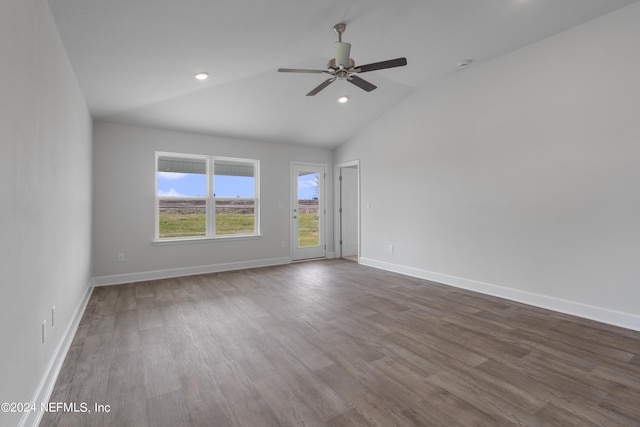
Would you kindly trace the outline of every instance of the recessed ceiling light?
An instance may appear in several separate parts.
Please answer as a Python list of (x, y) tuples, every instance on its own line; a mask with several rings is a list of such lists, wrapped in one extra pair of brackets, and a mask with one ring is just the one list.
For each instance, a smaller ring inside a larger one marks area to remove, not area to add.
[(341, 103), (346, 103), (348, 100), (349, 99), (348, 96), (344, 95), (346, 96), (342, 96), (338, 98), (338, 102)]
[(195, 74), (194, 73), (194, 78), (198, 80), (204, 80), (208, 79), (209, 75), (207, 72), (199, 72)]

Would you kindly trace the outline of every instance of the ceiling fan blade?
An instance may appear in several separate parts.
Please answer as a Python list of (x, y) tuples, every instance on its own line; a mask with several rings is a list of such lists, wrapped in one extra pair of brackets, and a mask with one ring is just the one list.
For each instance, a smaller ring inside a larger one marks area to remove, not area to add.
[(378, 87), (369, 82), (357, 76), (353, 75), (351, 75), (347, 80), (353, 84), (368, 92), (370, 92), (375, 89)]
[(325, 74), (330, 74), (330, 72), (326, 70), (322, 70), (304, 69), (294, 69), (284, 68), (280, 68), (276, 71), (281, 72), (300, 73), (304, 73)]
[(398, 67), (407, 65), (407, 61), (405, 57), (400, 58), (368, 64), (356, 67), (356, 72), (367, 72), (371, 71), (384, 69)]
[(308, 93), (307, 92), (306, 96), (314, 96), (329, 85), (337, 79), (335, 77), (326, 80), (318, 86)]

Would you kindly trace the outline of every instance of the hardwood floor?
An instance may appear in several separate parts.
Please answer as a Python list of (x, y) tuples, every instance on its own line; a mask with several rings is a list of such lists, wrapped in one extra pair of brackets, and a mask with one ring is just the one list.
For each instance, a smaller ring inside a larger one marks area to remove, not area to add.
[[(50, 402), (86, 403), (91, 413), (46, 413), (40, 426), (243, 426), (493, 426), (502, 425), (553, 426), (640, 426), (640, 333), (366, 267), (345, 260), (326, 260), (247, 270), (95, 288), (54, 390)], [(109, 412), (96, 412), (94, 404), (108, 405)]]

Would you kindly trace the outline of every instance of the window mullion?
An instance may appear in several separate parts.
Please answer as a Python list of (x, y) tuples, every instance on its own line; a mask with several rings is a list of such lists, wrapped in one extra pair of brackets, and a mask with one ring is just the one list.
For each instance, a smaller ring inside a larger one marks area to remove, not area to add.
[(215, 165), (213, 157), (209, 157), (207, 163), (207, 180), (209, 188), (208, 191), (207, 214), (207, 234), (211, 237), (215, 237), (216, 233), (215, 225), (216, 223), (215, 193), (214, 170)]

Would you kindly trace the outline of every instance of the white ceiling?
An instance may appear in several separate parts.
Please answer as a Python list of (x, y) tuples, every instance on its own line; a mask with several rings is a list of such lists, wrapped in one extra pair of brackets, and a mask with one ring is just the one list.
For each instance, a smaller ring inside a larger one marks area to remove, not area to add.
[[(335, 148), (387, 110), (420, 89), (428, 87), (449, 74), (466, 71), (457, 69), (456, 64), (463, 59), (474, 58), (473, 66), (552, 35), (639, 0), (220, 0), (48, 0), (51, 10), (94, 119), (266, 141)], [(304, 95), (327, 78), (323, 75), (278, 73), (278, 67), (323, 69), (333, 54), (333, 43), (338, 38), (331, 28), (340, 21), (348, 24), (343, 40), (352, 44), (351, 55), (358, 65), (401, 57), (407, 57), (408, 66), (366, 73), (362, 77), (378, 86), (378, 90), (368, 93), (345, 81), (337, 81), (313, 98)], [(207, 71), (212, 75), (206, 82), (196, 81), (192, 75), (198, 71)], [(350, 97), (348, 104), (338, 104), (336, 100), (343, 93)]]

